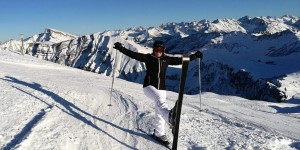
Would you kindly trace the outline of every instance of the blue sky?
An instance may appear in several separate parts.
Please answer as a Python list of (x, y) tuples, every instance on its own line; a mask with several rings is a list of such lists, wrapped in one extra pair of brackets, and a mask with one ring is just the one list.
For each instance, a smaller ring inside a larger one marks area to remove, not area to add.
[(21, 33), (26, 37), (36, 34), (42, 33), (46, 27), (55, 29), (74, 34), (82, 35), (109, 30), (121, 29), (125, 30), (132, 27), (142, 26), (146, 28), (154, 26), (158, 26), (164, 23), (171, 22), (184, 22), (199, 21), (203, 19), (207, 19), (212, 21), (216, 19), (233, 18), (237, 19), (247, 15), (251, 17), (262, 16), (270, 16), (281, 17), (286, 14), (300, 17), (300, 0), (206, 0), (127, 0), (41, 0), (0, 0), (0, 41), (12, 39), (18, 39)]

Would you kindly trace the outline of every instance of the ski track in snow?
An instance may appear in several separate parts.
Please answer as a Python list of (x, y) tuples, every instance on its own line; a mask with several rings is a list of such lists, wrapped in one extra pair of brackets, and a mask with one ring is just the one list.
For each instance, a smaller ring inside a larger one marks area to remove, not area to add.
[[(101, 75), (83, 71), (33, 58), (29, 56), (24, 56), (0, 50), (0, 82), (1, 116), (0, 149), (7, 149), (126, 149), (143, 149), (148, 150), (164, 148), (143, 132), (151, 132), (154, 124), (154, 107), (151, 101), (143, 94), (141, 85), (116, 79), (112, 95), (112, 106), (108, 106), (110, 96), (111, 78)], [(178, 149), (200, 150), (209, 149), (282, 149), (300, 149), (300, 123), (299, 104), (275, 103), (248, 100), (232, 96), (224, 96), (211, 93), (203, 93), (201, 111), (199, 111), (199, 96), (184, 96), (180, 128)], [(173, 107), (178, 94), (173, 92), (167, 92), (169, 107)], [(167, 136), (172, 140), (171, 130), (166, 126)]]

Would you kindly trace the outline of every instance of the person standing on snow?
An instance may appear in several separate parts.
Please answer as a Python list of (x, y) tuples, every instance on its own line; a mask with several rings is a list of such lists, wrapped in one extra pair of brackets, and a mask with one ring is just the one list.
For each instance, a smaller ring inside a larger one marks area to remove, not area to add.
[[(146, 67), (146, 75), (144, 79), (143, 88), (145, 95), (149, 98), (154, 101), (155, 105), (155, 121), (156, 119), (154, 134), (158, 139), (164, 142), (167, 142), (167, 138), (165, 132), (165, 122), (168, 121), (170, 126), (174, 126), (174, 121), (171, 119), (175, 119), (172, 115), (172, 110), (169, 109), (166, 103), (166, 88), (165, 84), (166, 76), (166, 72), (168, 65), (182, 65), (182, 57), (176, 57), (166, 56), (165, 53), (166, 48), (165, 47), (164, 42), (160, 41), (155, 41), (153, 45), (153, 50), (152, 54), (145, 54), (134, 52), (123, 47), (121, 43), (117, 42), (114, 44), (114, 48), (118, 50), (122, 53), (132, 58), (145, 63)], [(197, 58), (202, 58), (202, 52), (198, 51), (190, 56), (190, 60), (193, 60)]]

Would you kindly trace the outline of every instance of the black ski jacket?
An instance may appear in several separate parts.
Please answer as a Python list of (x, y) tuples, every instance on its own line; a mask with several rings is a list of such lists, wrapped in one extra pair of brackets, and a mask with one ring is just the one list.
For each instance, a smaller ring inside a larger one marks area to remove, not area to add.
[[(150, 85), (154, 86), (156, 89), (161, 90), (165, 90), (166, 88), (165, 84), (166, 78), (166, 72), (168, 65), (178, 65), (182, 64), (182, 57), (172, 57), (163, 55), (163, 56), (159, 58), (154, 55), (153, 53), (151, 54), (145, 54), (134, 52), (125, 48), (123, 48), (119, 50), (119, 51), (128, 56), (132, 58), (145, 63), (147, 71), (144, 81), (143, 87), (146, 87)], [(193, 60), (197, 58), (196, 54), (192, 54), (191, 56), (190, 54), (190, 60)]]

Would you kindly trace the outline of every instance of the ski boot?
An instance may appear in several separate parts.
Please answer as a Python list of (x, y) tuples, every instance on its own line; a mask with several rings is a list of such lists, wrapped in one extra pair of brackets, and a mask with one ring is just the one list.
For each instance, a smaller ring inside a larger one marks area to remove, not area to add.
[(155, 140), (162, 144), (166, 146), (170, 144), (170, 143), (166, 135), (158, 136), (155, 135), (155, 130), (154, 128), (154, 132), (152, 136)]

